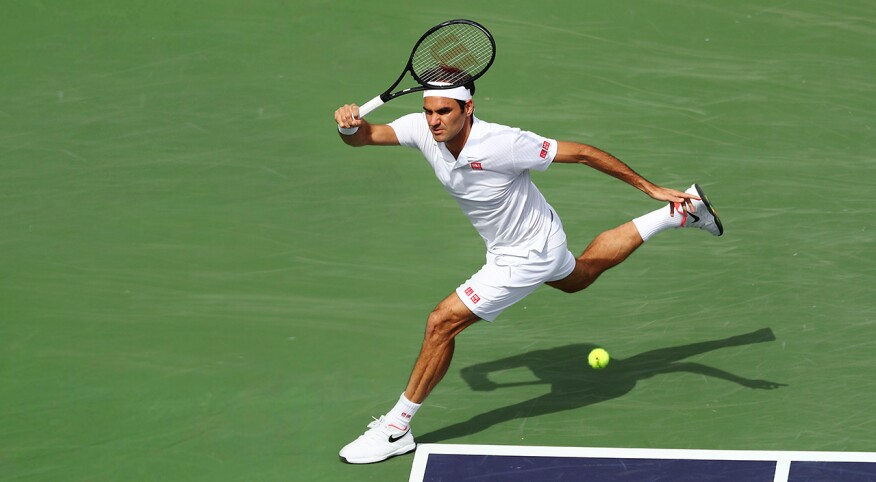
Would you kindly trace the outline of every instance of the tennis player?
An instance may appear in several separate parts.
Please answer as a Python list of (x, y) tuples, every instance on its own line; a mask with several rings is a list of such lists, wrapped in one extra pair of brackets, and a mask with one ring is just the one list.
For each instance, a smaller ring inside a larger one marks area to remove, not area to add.
[[(342, 140), (350, 146), (397, 145), (418, 149), (434, 169), (435, 174), (486, 242), (486, 264), (435, 307), (428, 317), (423, 344), (406, 387), (393, 408), (369, 424), (367, 431), (340, 451), (340, 459), (351, 464), (372, 463), (413, 451), (416, 446), (410, 426), (411, 419), (448, 370), (454, 350), (454, 337), (478, 320), (491, 321), (543, 284), (571, 293), (585, 289), (607, 270), (619, 264), (651, 237), (662, 231), (680, 227), (702, 229), (718, 237), (724, 233), (721, 222), (697, 183), (683, 192), (654, 185), (611, 154), (585, 144), (560, 141), (515, 128), (483, 121), (474, 116), (473, 83), (460, 88), (424, 91), (423, 112), (406, 115), (386, 125), (371, 124), (359, 118), (358, 105), (350, 104), (337, 109), (334, 115)], [(581, 163), (635, 187), (652, 198), (668, 205), (599, 234), (578, 258), (570, 253), (560, 217), (531, 180), (530, 170), (545, 171), (553, 163)]]

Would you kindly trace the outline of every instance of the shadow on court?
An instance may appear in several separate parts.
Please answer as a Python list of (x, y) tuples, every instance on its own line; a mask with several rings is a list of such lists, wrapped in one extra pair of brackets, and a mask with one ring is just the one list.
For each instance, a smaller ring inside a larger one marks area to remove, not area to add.
[[(535, 398), (477, 415), (468, 420), (421, 435), (416, 440), (420, 443), (433, 443), (477, 433), (499, 423), (579, 408), (620, 397), (630, 392), (639, 381), (661, 374), (680, 372), (694, 373), (730, 381), (751, 389), (775, 389), (786, 385), (769, 381), (747, 379), (719, 369), (698, 363), (681, 361), (686, 358), (718, 349), (774, 341), (775, 337), (771, 329), (765, 328), (753, 332), (728, 338), (654, 350), (625, 359), (612, 359), (608, 367), (602, 370), (593, 370), (586, 365), (586, 356), (595, 346), (591, 344), (573, 344), (550, 349), (534, 351), (490, 362), (482, 363), (463, 368), (460, 374), (474, 391), (487, 391), (516, 386), (545, 384), (550, 386), (550, 392)], [(537, 381), (495, 384), (487, 377), (491, 373), (525, 366), (537, 377)]]

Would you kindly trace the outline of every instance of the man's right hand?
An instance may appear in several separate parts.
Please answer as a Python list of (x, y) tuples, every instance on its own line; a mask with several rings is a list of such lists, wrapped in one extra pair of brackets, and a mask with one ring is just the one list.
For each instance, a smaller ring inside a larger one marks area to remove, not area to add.
[(359, 118), (359, 106), (355, 104), (347, 104), (336, 110), (334, 115), (337, 125), (342, 128), (348, 128), (359, 127), (363, 124), (363, 120)]
[(394, 130), (389, 125), (381, 124), (372, 124), (359, 117), (360, 107), (355, 104), (347, 104), (337, 109), (334, 114), (335, 120), (338, 126), (340, 138), (348, 145), (355, 147), (370, 145), (400, 145)]

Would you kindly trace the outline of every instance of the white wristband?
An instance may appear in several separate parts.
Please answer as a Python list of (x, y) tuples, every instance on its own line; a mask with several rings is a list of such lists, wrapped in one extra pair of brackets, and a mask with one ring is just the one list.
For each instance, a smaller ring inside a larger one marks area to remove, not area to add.
[(338, 125), (338, 129), (341, 134), (346, 135), (351, 135), (355, 134), (358, 130), (359, 128), (358, 126), (349, 128), (344, 128)]

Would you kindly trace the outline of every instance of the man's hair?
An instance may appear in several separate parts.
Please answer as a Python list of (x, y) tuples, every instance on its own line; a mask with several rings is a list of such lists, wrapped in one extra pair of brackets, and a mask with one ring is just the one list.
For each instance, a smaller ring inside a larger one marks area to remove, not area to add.
[[(419, 77), (427, 82), (447, 82), (454, 83), (471, 77), (471, 76), (453, 67), (439, 65), (423, 72)], [(469, 81), (462, 85), (468, 89), (471, 95), (474, 96), (475, 90), (475, 86), (474, 81)], [(464, 113), (465, 101), (457, 101)]]
[[(465, 84), (464, 85), (465, 88), (468, 89), (471, 95), (474, 96), (475, 90), (475, 85), (473, 81)], [(460, 106), (462, 111), (464, 112), (465, 111), (465, 107), (466, 101), (462, 101), (457, 99), (455, 99)]]

